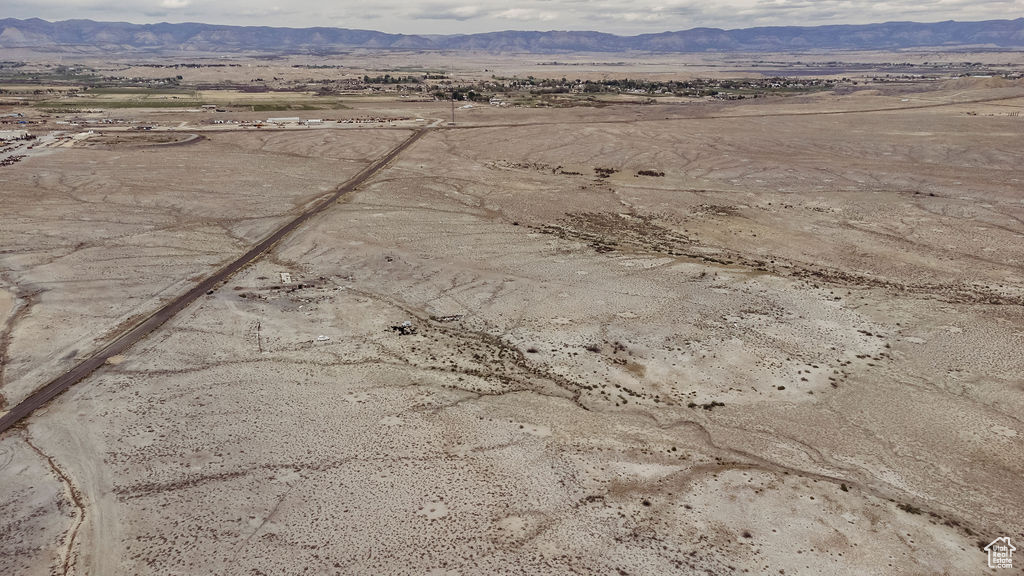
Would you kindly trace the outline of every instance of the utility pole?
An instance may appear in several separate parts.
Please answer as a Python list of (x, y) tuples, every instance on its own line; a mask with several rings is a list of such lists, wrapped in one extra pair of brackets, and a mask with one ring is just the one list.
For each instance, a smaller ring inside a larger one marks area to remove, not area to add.
[(455, 87), (454, 80), (453, 67), (450, 63), (449, 70), (449, 79), (451, 87), (451, 124), (454, 125), (455, 123)]

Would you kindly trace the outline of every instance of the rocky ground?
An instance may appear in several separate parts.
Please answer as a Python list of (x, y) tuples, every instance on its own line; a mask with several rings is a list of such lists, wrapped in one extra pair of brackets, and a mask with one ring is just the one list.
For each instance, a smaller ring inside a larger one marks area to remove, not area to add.
[[(306, 224), (269, 254), (0, 439), (0, 564), (4, 572), (76, 574), (402, 574), (583, 573), (606, 574), (957, 574), (986, 572), (983, 546), (1000, 535), (1024, 540), (1019, 513), (1024, 399), (1024, 212), (1021, 119), (1006, 112), (1024, 105), (1020, 85), (958, 84), (903, 104), (944, 106), (868, 112), (900, 105), (907, 96), (878, 93), (692, 107), (469, 111), (456, 127), (432, 130), (362, 189)], [(121, 142), (60, 150), (1, 170), (14, 211), (4, 211), (4, 281), (8, 287), (4, 396), (15, 402), (131, 319), (265, 233), (297, 206), (339, 183), (409, 134), (405, 130), (219, 134), (156, 152)], [(414, 113), (439, 118), (446, 110), (424, 105)]]

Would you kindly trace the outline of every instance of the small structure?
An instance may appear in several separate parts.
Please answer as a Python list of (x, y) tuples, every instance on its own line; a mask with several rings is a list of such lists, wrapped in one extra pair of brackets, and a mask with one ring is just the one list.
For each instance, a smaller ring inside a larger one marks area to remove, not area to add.
[(324, 120), (320, 119), (309, 119), (305, 121), (306, 126), (307, 125), (322, 125)]
[(298, 117), (278, 117), (276, 118), (268, 118), (267, 123), (270, 124), (298, 124), (302, 120)]
[(416, 334), (417, 328), (411, 324), (413, 323), (407, 320), (401, 323), (402, 324), (393, 325), (389, 328), (393, 331), (396, 332), (400, 335), (411, 335)]
[(206, 111), (213, 111), (217, 109), (217, 106), (214, 104), (202, 104), (202, 109)]
[(27, 138), (28, 134), (28, 130), (5, 130), (0, 132), (0, 140), (12, 140), (23, 139)]

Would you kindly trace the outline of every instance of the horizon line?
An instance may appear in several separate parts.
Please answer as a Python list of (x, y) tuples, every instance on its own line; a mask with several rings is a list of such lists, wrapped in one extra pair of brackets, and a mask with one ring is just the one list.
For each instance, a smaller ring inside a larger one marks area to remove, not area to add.
[(235, 24), (220, 24), (197, 21), (170, 22), (166, 21), (140, 23), (120, 20), (96, 20), (88, 18), (71, 18), (63, 20), (49, 20), (39, 17), (19, 18), (9, 17), (0, 20), (28, 21), (36, 20), (52, 24), (75, 22), (88, 22), (100, 24), (124, 24), (136, 26), (183, 25), (196, 25), (232, 28), (256, 28), (290, 30), (343, 30), (378, 33), (387, 35), (420, 38), (469, 36), (506, 33), (506, 32), (533, 33), (595, 33), (627, 38), (703, 30), (712, 30), (725, 32), (764, 29), (807, 29), (837, 27), (856, 27), (877, 26), (891, 24), (910, 24), (931, 25), (947, 23), (966, 24), (1000, 22), (1013, 22), (1024, 19), (1024, 15), (1015, 18), (1004, 18), (981, 20), (961, 20), (949, 19), (936, 21), (894, 20), (856, 24), (841, 23), (833, 24), (801, 25), (786, 25), (782, 24), (728, 28), (709, 26), (698, 26), (682, 29), (667, 29), (656, 32), (649, 32), (633, 34), (622, 34), (594, 29), (524, 29), (510, 28), (486, 32), (410, 34), (399, 32), (386, 32), (381, 30), (368, 28), (349, 28), (337, 26), (282, 26)]

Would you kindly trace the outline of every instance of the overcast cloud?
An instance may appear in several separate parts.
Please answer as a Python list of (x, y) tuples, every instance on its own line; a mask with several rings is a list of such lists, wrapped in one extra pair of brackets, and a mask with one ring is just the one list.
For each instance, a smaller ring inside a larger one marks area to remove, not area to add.
[(403, 2), (392, 0), (363, 1), (337, 0), (329, 3), (313, 0), (0, 0), (0, 17), (38, 17), (49, 20), (86, 19), (140, 23), (169, 22), (202, 22), (220, 24), (302, 27), (319, 26), (374, 29), (385, 32), (415, 34), (461, 34), (513, 29), (522, 30), (596, 30), (621, 34), (631, 34), (703, 27), (737, 28), (771, 25), (857, 24), (903, 20), (920, 21), (1010, 19), (1024, 16), (1024, 0), (725, 0), (714, 2), (691, 0), (522, 0), (516, 1), (408, 0)]

